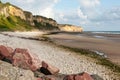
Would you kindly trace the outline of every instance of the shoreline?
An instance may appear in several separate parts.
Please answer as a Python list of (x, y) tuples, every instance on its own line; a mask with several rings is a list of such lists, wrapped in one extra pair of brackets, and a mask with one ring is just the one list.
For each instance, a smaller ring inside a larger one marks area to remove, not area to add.
[[(95, 60), (89, 57), (83, 56), (85, 55), (77, 54), (76, 53), (76, 52), (71, 51), (61, 48), (55, 46), (57, 45), (51, 45), (47, 42), (45, 40), (45, 42), (37, 40), (25, 39), (22, 37), (24, 34), (21, 35), (21, 37), (15, 37), (19, 35), (18, 34), (14, 34), (14, 35), (15, 36), (10, 37), (9, 35), (13, 35), (13, 34), (14, 33), (8, 33), (8, 35), (5, 35), (1, 34), (0, 35), (1, 39), (0, 42), (3, 42), (1, 43), (0, 44), (2, 44), (7, 45), (14, 48), (18, 47), (22, 48), (26, 48), (30, 50), (32, 52), (36, 54), (40, 57), (40, 59), (44, 60), (49, 63), (59, 68), (60, 69), (60, 73), (64, 74), (79, 73), (84, 71), (89, 73), (90, 74), (96, 74), (102, 78), (106, 80), (119, 79), (119, 74), (108, 68), (102, 65), (95, 63)], [(27, 35), (26, 37), (28, 37)], [(50, 43), (52, 43), (51, 41)], [(79, 55), (81, 56), (78, 56)]]
[[(68, 47), (82, 49), (80, 48), (87, 49), (94, 51), (97, 51), (101, 53), (103, 53), (108, 56), (108, 57), (111, 61), (115, 63), (120, 64), (120, 48), (119, 50), (120, 44), (120, 35), (117, 35), (117, 36), (113, 34), (114, 35), (109, 34), (111, 35), (107, 34), (97, 34), (87, 33), (75, 34), (64, 33), (60, 33), (56, 34), (46, 35), (48, 37), (56, 43), (56, 44), (66, 46)], [(98, 37), (99, 36), (101, 37)]]

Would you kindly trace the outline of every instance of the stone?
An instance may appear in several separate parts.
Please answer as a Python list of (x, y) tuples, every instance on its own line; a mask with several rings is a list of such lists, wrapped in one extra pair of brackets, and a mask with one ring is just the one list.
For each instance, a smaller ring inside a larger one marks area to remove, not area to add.
[(17, 67), (13, 67), (12, 64), (5, 62), (0, 60), (0, 80), (36, 80), (36, 78), (34, 76), (33, 72), (29, 70), (25, 70)]
[(42, 80), (42, 78), (38, 78), (35, 80)]
[(11, 47), (7, 47), (3, 45), (0, 45), (0, 59), (1, 59), (5, 58), (12, 59), (13, 51), (14, 51)]
[(62, 80), (93, 80), (93, 79), (88, 73), (84, 72), (80, 74), (74, 74), (68, 75)]
[(35, 71), (41, 67), (41, 63), (40, 59), (36, 56), (31, 54), (27, 49), (24, 49), (16, 48), (14, 52), (12, 64), (15, 66), (21, 67), (21, 68), (25, 69), (29, 69), (33, 71)]
[[(93, 80), (93, 79), (88, 73), (84, 72), (83, 72), (81, 76), (81, 80)], [(79, 76), (78, 74), (75, 78), (77, 79), (75, 80), (79, 80), (79, 79), (78, 75)]]
[(49, 64), (44, 61), (42, 61), (42, 68), (41, 66), (40, 71), (46, 75), (50, 75), (53, 74), (51, 75), (56, 74), (59, 72), (59, 69)]
[(91, 75), (94, 80), (103, 80), (103, 78), (102, 78), (96, 74), (93, 74)]

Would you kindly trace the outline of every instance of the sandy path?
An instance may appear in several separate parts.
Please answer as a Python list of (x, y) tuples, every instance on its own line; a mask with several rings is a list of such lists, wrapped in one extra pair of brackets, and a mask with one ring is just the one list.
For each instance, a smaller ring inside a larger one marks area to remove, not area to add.
[[(106, 68), (102, 66), (95, 63), (94, 62), (93, 60), (87, 57), (80, 55), (82, 56), (79, 56), (75, 55), (75, 53), (68, 51), (62, 49), (48, 44), (44, 42), (33, 40), (23, 39), (15, 37), (12, 37), (7, 36), (0, 34), (0, 46), (1, 44), (4, 45), (10, 46), (14, 48), (20, 47), (18, 48), (25, 48), (29, 49), (32, 53), (37, 54), (41, 60), (44, 60), (53, 65), (59, 68), (60, 69), (60, 73), (67, 74), (75, 73), (79, 73), (84, 71), (89, 73), (90, 74), (96, 74), (103, 78), (105, 80), (120, 80), (120, 79), (117, 78), (113, 72)], [(13, 35), (13, 33), (9, 33), (7, 34)], [(15, 36), (15, 32), (14, 35)], [(16, 35), (18, 35), (17, 33)]]

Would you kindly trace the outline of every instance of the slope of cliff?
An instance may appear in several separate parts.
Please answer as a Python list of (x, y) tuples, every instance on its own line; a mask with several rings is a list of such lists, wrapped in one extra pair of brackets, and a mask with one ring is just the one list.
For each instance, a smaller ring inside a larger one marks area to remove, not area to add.
[(58, 29), (57, 24), (58, 23), (54, 20), (50, 18), (46, 18), (41, 16), (33, 16), (32, 13), (25, 11), (24, 11), (21, 9), (15, 6), (10, 4), (11, 3), (5, 3), (5, 4), (0, 2), (0, 31), (17, 31), (15, 30), (23, 31), (36, 29), (45, 30), (51, 30)]
[(49, 31), (54, 30), (66, 31), (71, 32), (79, 32), (83, 31), (81, 27), (79, 27), (68, 25), (62, 25), (62, 24), (60, 25), (54, 20), (52, 18), (48, 18), (38, 15), (33, 15), (31, 12), (25, 11), (20, 8), (9, 3), (4, 3), (0, 2), (0, 31), (28, 31), (36, 29), (41, 30), (51, 30)]
[(79, 26), (77, 26), (66, 24), (61, 24), (60, 23), (59, 28), (61, 31), (72, 32), (83, 32), (83, 28)]

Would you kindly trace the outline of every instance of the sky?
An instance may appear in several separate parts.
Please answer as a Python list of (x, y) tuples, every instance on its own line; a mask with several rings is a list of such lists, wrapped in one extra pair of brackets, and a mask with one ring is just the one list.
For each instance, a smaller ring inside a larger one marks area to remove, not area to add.
[(84, 30), (87, 31), (120, 31), (120, 0), (0, 0), (3, 2), (10, 2), (10, 3), (15, 5), (23, 9), (24, 10), (32, 12), (35, 15), (41, 15), (46, 17), (55, 19), (58, 23), (63, 24), (71, 24), (83, 27)]

